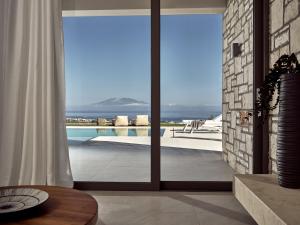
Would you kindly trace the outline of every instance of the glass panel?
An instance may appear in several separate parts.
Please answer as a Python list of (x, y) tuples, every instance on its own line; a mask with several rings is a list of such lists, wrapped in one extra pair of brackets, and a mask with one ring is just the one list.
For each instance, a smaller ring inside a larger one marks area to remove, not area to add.
[(74, 179), (78, 181), (133, 182), (150, 182), (150, 127), (150, 102), (151, 96), (150, 43), (151, 37), (150, 14), (143, 16), (105, 16), (83, 17), (64, 17), (65, 58), (67, 107), (66, 118), (71, 163)]
[(161, 128), (166, 130), (161, 138), (161, 180), (166, 181), (230, 181), (232, 178), (232, 169), (222, 160), (222, 118), (221, 114), (222, 86), (222, 15), (161, 15)]

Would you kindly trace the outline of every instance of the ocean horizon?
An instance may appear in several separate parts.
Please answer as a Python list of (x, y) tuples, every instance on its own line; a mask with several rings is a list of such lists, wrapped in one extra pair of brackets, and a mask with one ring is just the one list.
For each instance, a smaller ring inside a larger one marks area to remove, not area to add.
[[(149, 111), (114, 111), (110, 112), (104, 111), (66, 111), (66, 118), (80, 118), (89, 119), (104, 118), (109, 120), (114, 118), (119, 115), (128, 116), (129, 119), (133, 119), (138, 115), (149, 115), (150, 120), (151, 118), (151, 112)], [(196, 120), (194, 119), (205, 120), (214, 117), (215, 117), (221, 114), (221, 110), (218, 110), (214, 111), (204, 111), (206, 112), (200, 111), (161, 111), (161, 121), (170, 121), (179, 122), (183, 120)]]

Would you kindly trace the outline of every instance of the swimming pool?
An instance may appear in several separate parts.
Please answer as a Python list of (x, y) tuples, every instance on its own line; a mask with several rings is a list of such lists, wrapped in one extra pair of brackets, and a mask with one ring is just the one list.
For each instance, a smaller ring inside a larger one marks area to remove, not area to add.
[[(87, 140), (100, 136), (151, 136), (151, 128), (67, 128), (67, 135), (69, 140)], [(160, 136), (163, 136), (165, 129), (160, 129)]]

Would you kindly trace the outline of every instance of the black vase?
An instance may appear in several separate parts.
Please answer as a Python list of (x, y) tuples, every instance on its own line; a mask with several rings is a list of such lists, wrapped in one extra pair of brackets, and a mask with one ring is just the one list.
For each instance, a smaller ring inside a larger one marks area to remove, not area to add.
[(281, 80), (279, 108), (278, 127), (277, 152), (277, 158), (278, 180), (279, 185), (288, 188), (300, 188), (300, 74), (286, 74), (281, 76)]

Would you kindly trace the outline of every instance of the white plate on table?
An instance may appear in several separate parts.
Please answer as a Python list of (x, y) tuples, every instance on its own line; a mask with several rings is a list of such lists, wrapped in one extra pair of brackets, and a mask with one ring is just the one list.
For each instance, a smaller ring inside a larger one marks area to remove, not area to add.
[(46, 192), (38, 189), (30, 188), (23, 188), (19, 187), (21, 188), (6, 188), (0, 189), (0, 214), (4, 214), (9, 213), (16, 212), (35, 207), (43, 203), (49, 198), (49, 194)]

